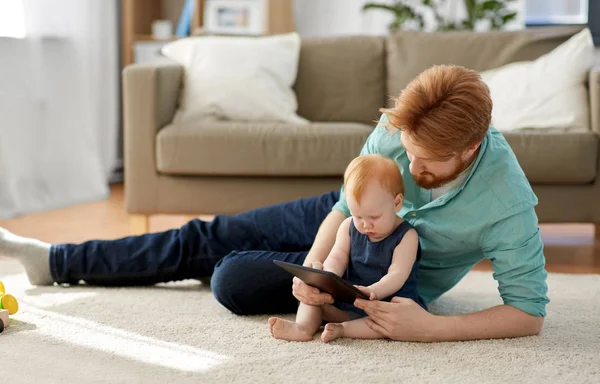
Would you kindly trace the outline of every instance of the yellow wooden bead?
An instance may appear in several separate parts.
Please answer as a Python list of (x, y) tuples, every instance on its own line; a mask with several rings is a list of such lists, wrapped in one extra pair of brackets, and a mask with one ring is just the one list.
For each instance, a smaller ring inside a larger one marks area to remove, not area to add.
[(0, 297), (0, 309), (7, 309), (10, 315), (14, 315), (18, 311), (19, 305), (18, 307), (18, 302), (15, 297), (9, 294), (5, 294), (1, 296)]

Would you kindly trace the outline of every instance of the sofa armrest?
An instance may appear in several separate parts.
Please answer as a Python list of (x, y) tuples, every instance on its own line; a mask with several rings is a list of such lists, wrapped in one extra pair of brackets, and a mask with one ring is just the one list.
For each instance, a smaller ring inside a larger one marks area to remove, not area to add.
[(127, 212), (141, 214), (155, 212), (157, 201), (157, 178), (155, 146), (157, 132), (163, 127), (172, 121), (177, 105), (182, 78), (183, 68), (178, 63), (164, 60), (146, 64), (136, 64), (126, 67), (123, 73), (124, 162), (125, 184), (125, 204)]
[(600, 65), (597, 65), (591, 69), (589, 76), (590, 114), (590, 123), (591, 129), (595, 132), (600, 135)]

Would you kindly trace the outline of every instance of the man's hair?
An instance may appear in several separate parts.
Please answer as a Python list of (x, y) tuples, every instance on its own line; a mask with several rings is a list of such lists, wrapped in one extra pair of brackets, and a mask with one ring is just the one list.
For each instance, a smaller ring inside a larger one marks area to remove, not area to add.
[(440, 160), (448, 159), (456, 153), (464, 151), (484, 138), (491, 122), (492, 102), (489, 89), (477, 72), (460, 66), (446, 65), (438, 65), (427, 69), (410, 82), (395, 100), (395, 107), (387, 109), (383, 108), (381, 112), (385, 113), (391, 126), (409, 134), (414, 143), (430, 152)]
[(347, 187), (351, 182), (353, 196), (359, 205), (367, 185), (372, 182), (377, 182), (387, 191), (395, 197), (398, 194), (404, 194), (404, 184), (402, 176), (397, 164), (393, 160), (383, 156), (374, 154), (360, 156), (354, 159), (348, 166), (344, 175), (344, 185)]

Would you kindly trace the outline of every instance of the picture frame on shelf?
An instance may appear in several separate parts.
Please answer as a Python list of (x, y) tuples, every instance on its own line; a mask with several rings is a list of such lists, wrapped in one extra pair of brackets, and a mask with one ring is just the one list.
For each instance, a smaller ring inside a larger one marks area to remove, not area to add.
[(204, 14), (204, 32), (211, 34), (236, 35), (260, 35), (265, 34), (266, 9), (264, 0), (206, 0)]

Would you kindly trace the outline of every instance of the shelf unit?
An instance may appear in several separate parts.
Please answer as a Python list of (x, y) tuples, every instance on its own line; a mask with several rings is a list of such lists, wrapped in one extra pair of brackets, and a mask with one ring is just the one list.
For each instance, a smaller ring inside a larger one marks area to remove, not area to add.
[[(159, 19), (167, 19), (172, 22), (174, 31), (176, 30), (181, 12), (187, 0), (121, 0), (122, 56), (122, 66), (124, 67), (134, 62), (134, 46), (136, 42), (144, 41), (149, 42), (156, 41), (151, 34), (151, 26), (153, 21)], [(293, 0), (262, 0), (265, 8), (264, 26), (265, 34), (275, 34), (293, 32), (295, 28), (293, 13)], [(191, 30), (193, 34), (202, 30), (205, 6), (207, 2), (216, 0), (195, 0), (195, 11), (192, 19)], [(174, 40), (178, 37), (174, 37), (169, 40)]]
[[(134, 62), (133, 45), (138, 41), (156, 41), (152, 38), (151, 31), (152, 21), (159, 19), (167, 19), (172, 22), (174, 31), (176, 29), (181, 11), (185, 3), (185, 0), (121, 0), (122, 58), (122, 67), (126, 66)], [(194, 30), (201, 27), (202, 15), (205, 0), (196, 0), (191, 29)]]

